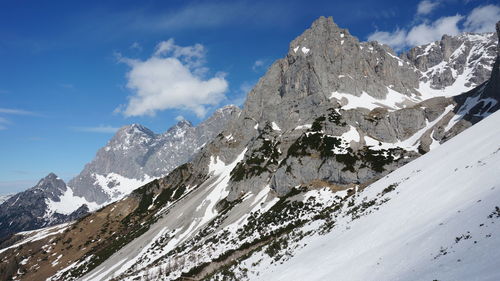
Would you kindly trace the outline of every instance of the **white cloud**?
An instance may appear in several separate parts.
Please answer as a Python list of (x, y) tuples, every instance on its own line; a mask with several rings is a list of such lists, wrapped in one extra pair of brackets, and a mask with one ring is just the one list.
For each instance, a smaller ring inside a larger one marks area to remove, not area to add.
[(70, 128), (76, 131), (82, 132), (101, 133), (114, 133), (119, 129), (118, 127), (114, 127), (107, 125), (98, 125), (100, 126), (92, 127), (72, 127)]
[(496, 22), (500, 20), (500, 6), (490, 5), (478, 7), (472, 10), (472, 11), (468, 16), (464, 24), (465, 31), (472, 32), (491, 32), (495, 30), (495, 26)]
[(459, 21), (463, 20), (463, 16), (459, 15), (454, 15), (456, 16), (443, 17), (429, 24), (425, 23), (415, 26), (409, 31), (406, 37), (406, 42), (408, 46), (413, 46), (420, 45), (432, 42), (440, 39), (444, 34), (451, 35), (455, 35), (461, 32), (457, 25)]
[(420, 2), (417, 7), (417, 15), (426, 15), (431, 13), (439, 4), (440, 3), (436, 1), (424, 0)]
[(180, 115), (178, 115), (175, 119), (175, 120), (180, 122), (181, 121), (186, 120), (184, 116)]
[[(375, 40), (379, 42), (393, 47), (396, 51), (400, 51), (406, 48), (429, 43), (438, 40), (444, 35), (456, 35), (465, 32), (487, 32), (495, 30), (495, 24), (500, 18), (500, 6), (491, 5), (477, 7), (468, 14), (470, 15), (464, 16), (459, 14), (452, 16), (441, 17), (434, 21), (426, 19), (419, 18), (414, 25), (406, 29), (397, 29), (391, 32), (377, 30), (368, 36), (368, 40)], [(425, 14), (426, 9), (419, 6), (423, 5), (429, 5), (429, 3), (421, 4), (427, 1), (422, 1), (419, 5), (417, 16)]]
[(16, 109), (4, 108), (0, 108), (0, 113), (6, 114), (19, 115), (37, 115), (36, 113), (24, 110)]
[(377, 41), (384, 44), (391, 46), (397, 50), (404, 48), (406, 45), (406, 39), (407, 33), (405, 30), (397, 29), (396, 31), (392, 32), (381, 31), (377, 31), (369, 35), (368, 40), (373, 41)]
[(157, 46), (155, 51), (154, 56), (159, 57), (166, 55), (177, 59), (181, 59), (190, 69), (194, 69), (199, 74), (205, 74), (208, 70), (204, 67), (201, 66), (205, 63), (205, 48), (200, 44), (196, 44), (192, 46), (183, 47), (175, 45), (174, 39), (168, 39), (170, 40), (160, 42)]
[(224, 74), (217, 74), (209, 79), (205, 77), (208, 70), (204, 65), (205, 50), (203, 46), (199, 44), (183, 47), (175, 45), (174, 40), (171, 39), (158, 44), (153, 55), (145, 61), (141, 60), (119, 57), (119, 61), (127, 64), (131, 68), (127, 75), (127, 87), (134, 92), (129, 98), (128, 104), (117, 109), (126, 116), (139, 116), (148, 115), (153, 116), (158, 111), (170, 109), (178, 109), (192, 111), (200, 118), (205, 116), (209, 106), (215, 106), (225, 99), (225, 93), (228, 88), (228, 83), (225, 79)]

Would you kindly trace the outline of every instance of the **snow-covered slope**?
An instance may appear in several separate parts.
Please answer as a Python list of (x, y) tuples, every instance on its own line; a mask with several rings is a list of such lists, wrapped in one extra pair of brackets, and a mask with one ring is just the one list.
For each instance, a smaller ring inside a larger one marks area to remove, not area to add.
[[(197, 279), (204, 276), (210, 280), (498, 280), (500, 276), (498, 265), (500, 240), (500, 131), (496, 126), (500, 121), (499, 111), (434, 150), (368, 186), (352, 186), (348, 189), (322, 183), (299, 190), (284, 198), (277, 198), (268, 187), (255, 194), (244, 194), (240, 200), (225, 207), (216, 207), (225, 193), (229, 172), (242, 157), (227, 165), (212, 157), (208, 173), (210, 177), (204, 185), (194, 190), (188, 185), (180, 200), (164, 207), (156, 206), (164, 195), (154, 196), (142, 209), (152, 210), (153, 222), (144, 219), (145, 231), (138, 239), (134, 239), (85, 276), (83, 280), (160, 280), (183, 280), (181, 276)], [(96, 252), (77, 261), (61, 261), (62, 268), (50, 280), (73, 280), (72, 276), (91, 265), (100, 252)], [(71, 225), (67, 229), (77, 229), (106, 216), (127, 216), (121, 209), (131, 203), (123, 201), (102, 212)], [(49, 262), (59, 262), (58, 245), (70, 240), (66, 235), (46, 241), (43, 248), (50, 253)], [(34, 232), (35, 237), (44, 236), (47, 230)], [(66, 233), (76, 240), (77, 231)], [(32, 238), (17, 243), (27, 244)], [(24, 261), (29, 267), (37, 264)], [(171, 194), (178, 192), (174, 185)], [(33, 256), (34, 261), (42, 256)], [(17, 273), (22, 277), (28, 273)], [(65, 254), (71, 256), (71, 249)]]
[[(500, 112), (497, 112), (431, 152), (397, 170), (358, 193), (354, 198), (354, 207), (375, 199), (392, 185), (395, 189), (384, 194), (384, 203), (366, 210), (358, 219), (353, 220), (349, 212), (353, 208), (345, 206), (335, 217), (335, 227), (326, 235), (313, 235), (287, 245), (290, 250), (299, 245), (299, 250), (294, 251), (286, 261), (276, 261), (263, 251), (254, 254), (237, 267), (248, 269), (248, 280), (466, 280), (500, 280), (500, 251), (494, 250), (500, 247), (500, 128)], [(309, 224), (303, 229), (314, 228)]]
[[(200, 187), (190, 191), (178, 202), (159, 212), (158, 221), (152, 224), (141, 238), (132, 241), (87, 275), (83, 280), (108, 280), (112, 278), (131, 280), (147, 276), (153, 280), (176, 280), (181, 276), (193, 278), (207, 277), (211, 280), (289, 280), (414, 280), (454, 280), (456, 276), (475, 276), (481, 272), (482, 280), (493, 280), (500, 275), (496, 261), (500, 254), (487, 250), (500, 246), (499, 225), (500, 212), (497, 208), (500, 197), (500, 130), (496, 129), (500, 117), (500, 113), (496, 113), (462, 134), (422, 157), (399, 169), (368, 187), (354, 186), (348, 189), (321, 182), (279, 200), (267, 186), (258, 193), (245, 194), (227, 210), (214, 212), (215, 203), (227, 194), (227, 181), (230, 171), (241, 158), (241, 154), (232, 164), (225, 165), (212, 158), (209, 171), (210, 179)], [(76, 269), (70, 266), (59, 274)], [(57, 280), (68, 275), (56, 275), (53, 280)], [(181, 264), (171, 265), (173, 259)], [(148, 209), (154, 210), (154, 202)]]

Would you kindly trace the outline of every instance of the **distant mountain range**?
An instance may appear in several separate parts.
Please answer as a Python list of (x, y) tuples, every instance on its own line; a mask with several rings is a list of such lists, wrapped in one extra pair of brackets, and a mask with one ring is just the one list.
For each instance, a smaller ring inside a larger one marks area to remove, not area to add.
[[(497, 280), (500, 276), (496, 260), (500, 241), (495, 221), (500, 215), (497, 203), (500, 195), (498, 128), (500, 102), (500, 21), (496, 33), (444, 36), (440, 41), (414, 48), (398, 56), (390, 47), (374, 42), (362, 42), (334, 23), (332, 18), (320, 17), (308, 29), (290, 43), (287, 55), (275, 62), (248, 95), (243, 109), (229, 108), (222, 125), (198, 142), (199, 134), (188, 132), (189, 124), (182, 123), (167, 132), (168, 142), (137, 125), (122, 129), (85, 169), (70, 183), (72, 195), (105, 207), (66, 224), (14, 235), (0, 244), (0, 279), (32, 280), (36, 278), (54, 280), (322, 280), (339, 276), (340, 280), (393, 279), (414, 280), (424, 276), (428, 280), (469, 279), (468, 271), (480, 280)], [(43, 200), (64, 196), (63, 185), (54, 175), (29, 191), (45, 190)], [(158, 156), (183, 154), (187, 148), (194, 152), (174, 164)], [(138, 189), (121, 178), (149, 181)], [(0, 206), (1, 212), (16, 199), (12, 197)], [(186, 147), (184, 137), (189, 135), (194, 143)]]
[(67, 184), (52, 173), (45, 177), (35, 186), (23, 192), (8, 196), (0, 206), (0, 239), (12, 233), (40, 228), (73, 220), (110, 203), (120, 199), (142, 185), (156, 178), (167, 175), (172, 169), (190, 160), (193, 155), (204, 145), (220, 133), (227, 122), (235, 117), (241, 112), (237, 106), (227, 106), (217, 110), (205, 121), (196, 126), (185, 120), (180, 121), (163, 134), (156, 134), (145, 127), (137, 124), (122, 127), (108, 143), (105, 147), (101, 148), (92, 162), (86, 165), (82, 172), (74, 178)]

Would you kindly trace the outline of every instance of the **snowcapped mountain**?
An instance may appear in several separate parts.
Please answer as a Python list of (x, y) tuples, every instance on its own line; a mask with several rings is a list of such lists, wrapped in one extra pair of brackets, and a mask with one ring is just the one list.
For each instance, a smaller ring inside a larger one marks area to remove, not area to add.
[[(234, 116), (214, 139), (208, 142), (185, 164), (135, 190), (128, 196), (67, 225), (19, 234), (0, 245), (0, 278), (64, 280), (226, 280), (308, 279), (312, 267), (320, 263), (326, 270), (316, 270), (309, 278), (325, 279), (326, 274), (348, 274), (361, 266), (357, 277), (366, 277), (365, 272), (376, 271), (378, 278), (394, 268), (396, 274), (410, 268), (407, 279), (416, 279), (411, 270), (430, 278), (460, 274), (450, 266), (462, 261), (478, 270), (483, 269), (497, 276), (491, 261), (478, 255), (469, 260), (463, 250), (492, 253), (498, 241), (489, 231), (496, 216), (495, 200), (498, 181), (498, 112), (500, 93), (500, 48), (496, 48), (496, 61), (492, 60), (487, 52), (478, 59), (472, 38), (449, 45), (445, 36), (439, 45), (441, 49), (422, 47), (412, 51), (418, 55), (403, 54), (399, 58), (389, 47), (373, 42), (361, 42), (328, 18), (320, 17), (308, 30), (291, 42), (287, 55), (274, 63), (249, 94), (242, 111)], [(454, 86), (467, 68), (482, 67), (489, 74), (481, 79), (482, 71), (468, 70), (466, 92)], [(427, 72), (441, 62), (452, 74), (450, 81), (437, 78), (448, 70)], [(418, 251), (414, 258), (397, 251), (398, 247)], [(428, 61), (420, 65), (413, 61), (419, 54)], [(449, 53), (470, 52), (459, 59)], [(439, 63), (433, 58), (440, 53), (445, 54)], [(493, 66), (490, 70), (483, 66), (489, 59)], [(295, 276), (283, 272), (293, 267)], [(149, 140), (141, 132), (140, 142)], [(313, 256), (314, 250), (326, 256)], [(429, 275), (435, 268), (439, 276)], [(340, 258), (343, 263), (330, 265)], [(482, 38), (498, 38), (485, 34)]]
[(188, 121), (182, 120), (163, 134), (156, 134), (141, 125), (135, 124), (121, 128), (109, 142), (106, 146), (100, 149), (91, 163), (87, 164), (81, 173), (67, 183), (74, 191), (75, 195), (83, 197), (90, 202), (95, 202), (101, 205), (118, 199), (129, 193), (136, 188), (156, 178), (164, 176), (176, 167), (188, 161), (203, 146), (221, 132), (226, 123), (240, 113), (240, 108), (230, 105), (219, 109), (209, 118), (195, 127)]
[(428, 92), (439, 95), (454, 93), (460, 93), (468, 91), (472, 89), (485, 81), (489, 78), (496, 55), (496, 50), (498, 38), (496, 33), (485, 33), (481, 34), (469, 33), (456, 36), (452, 36), (444, 35), (441, 40), (411, 49), (408, 53), (401, 56), (412, 62), (421, 74), (419, 90)]
[(0, 239), (11, 233), (26, 230), (31, 230), (72, 220), (112, 202), (120, 199), (137, 188), (154, 179), (165, 175), (175, 167), (186, 162), (206, 143), (219, 134), (226, 123), (241, 111), (237, 106), (226, 106), (218, 110), (209, 118), (195, 127), (190, 122), (184, 120), (179, 122), (163, 134), (156, 134), (141, 125), (134, 124), (121, 128), (109, 142), (106, 146), (99, 150), (94, 160), (85, 166), (82, 172), (66, 185), (63, 180), (52, 173), (40, 181), (37, 185), (26, 191), (13, 195), (0, 206)]
[(0, 238), (4, 238), (9, 234), (23, 230), (41, 228), (46, 226), (76, 219), (89, 211), (88, 204), (83, 198), (75, 198), (71, 196), (68, 199), (68, 193), (72, 194), (62, 179), (58, 178), (55, 174), (51, 173), (42, 179), (33, 187), (23, 192), (14, 195), (0, 205)]

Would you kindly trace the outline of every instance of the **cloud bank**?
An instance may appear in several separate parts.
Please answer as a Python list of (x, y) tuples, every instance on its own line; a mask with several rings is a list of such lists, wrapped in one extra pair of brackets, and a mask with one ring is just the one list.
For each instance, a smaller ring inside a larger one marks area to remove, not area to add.
[[(467, 16), (457, 14), (457, 15), (442, 17), (432, 21), (424, 18), (417, 20), (415, 24), (408, 28), (404, 29), (397, 29), (393, 31), (376, 31), (368, 36), (368, 40), (375, 41), (392, 46), (396, 51), (400, 51), (406, 48), (429, 43), (440, 39), (444, 34), (451, 35), (456, 35), (465, 32), (493, 32), (495, 28), (495, 24), (500, 18), (500, 6), (496, 5), (487, 5), (474, 8)], [(439, 2), (432, 2), (424, 0), (419, 3), (416, 16), (426, 15), (433, 11), (437, 6)]]
[(193, 112), (200, 118), (205, 116), (209, 107), (217, 105), (225, 98), (225, 94), (228, 88), (228, 83), (223, 74), (217, 74), (210, 78), (206, 78), (209, 69), (205, 66), (205, 49), (203, 45), (199, 44), (184, 47), (176, 45), (173, 39), (158, 43), (155, 51), (151, 57), (145, 60), (132, 59), (118, 56), (119, 61), (128, 65), (131, 69), (127, 74), (127, 86), (133, 93), (129, 98), (128, 104), (123, 105), (116, 110), (128, 117), (133, 116), (142, 116), (146, 115), (153, 116), (159, 111), (171, 109), (179, 109)]

